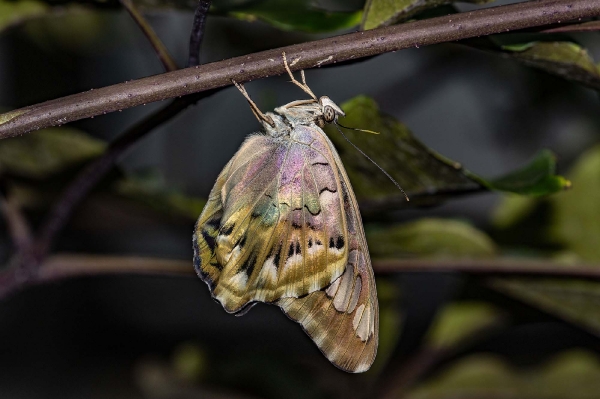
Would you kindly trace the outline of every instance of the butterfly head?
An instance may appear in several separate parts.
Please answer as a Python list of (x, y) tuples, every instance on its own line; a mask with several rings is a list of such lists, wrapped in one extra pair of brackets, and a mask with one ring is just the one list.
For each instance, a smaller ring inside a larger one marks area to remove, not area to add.
[(323, 121), (327, 123), (334, 123), (339, 116), (345, 116), (345, 114), (338, 105), (333, 102), (329, 97), (325, 96), (321, 96), (318, 101), (321, 107), (321, 112)]

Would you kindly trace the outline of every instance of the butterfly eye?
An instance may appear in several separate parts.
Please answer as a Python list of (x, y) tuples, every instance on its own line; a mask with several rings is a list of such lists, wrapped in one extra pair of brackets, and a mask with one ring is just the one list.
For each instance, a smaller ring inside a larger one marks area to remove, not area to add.
[(335, 111), (331, 106), (327, 105), (323, 108), (323, 116), (326, 122), (329, 123), (333, 122), (335, 119), (336, 115)]

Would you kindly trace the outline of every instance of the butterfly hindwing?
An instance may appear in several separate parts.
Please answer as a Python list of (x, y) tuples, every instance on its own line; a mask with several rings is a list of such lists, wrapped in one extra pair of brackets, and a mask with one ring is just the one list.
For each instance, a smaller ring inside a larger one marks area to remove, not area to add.
[(358, 208), (344, 170), (339, 172), (343, 179), (344, 202), (348, 223), (350, 240), (348, 261), (344, 274), (326, 289), (312, 293), (302, 298), (284, 298), (277, 303), (289, 317), (301, 324), (303, 328), (329, 360), (338, 367), (349, 372), (360, 372), (368, 370), (375, 359), (378, 343), (378, 305), (374, 277)]
[(195, 228), (195, 263), (198, 274), (209, 286), (213, 294), (228, 312), (238, 312), (249, 303), (255, 301), (274, 302), (281, 298), (302, 296), (325, 288), (342, 274), (348, 259), (347, 228), (339, 173), (335, 159), (324, 136), (312, 128), (302, 126), (293, 137), (277, 138), (265, 135), (250, 136), (219, 176)]

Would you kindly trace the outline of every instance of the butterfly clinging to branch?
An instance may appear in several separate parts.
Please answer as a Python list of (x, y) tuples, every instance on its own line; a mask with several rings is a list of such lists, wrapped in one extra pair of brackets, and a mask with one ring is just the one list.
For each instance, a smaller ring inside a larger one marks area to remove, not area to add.
[(301, 72), (302, 83), (295, 79), (283, 53), (284, 65), (294, 84), (301, 88), (310, 98), (289, 103), (263, 114), (251, 99), (243, 86), (234, 82), (249, 103), (252, 111), (264, 128), (264, 133), (250, 135), (219, 175), (195, 227), (194, 237), (194, 265), (199, 276), (208, 286), (213, 297), (230, 313), (243, 314), (257, 302), (276, 304), (292, 319), (299, 323), (323, 353), (334, 365), (348, 372), (362, 372), (368, 370), (374, 361), (378, 344), (378, 304), (374, 277), (358, 205), (346, 172), (337, 151), (322, 129), (326, 123), (334, 123), (345, 113), (327, 96), (317, 98), (306, 83), (304, 72)]

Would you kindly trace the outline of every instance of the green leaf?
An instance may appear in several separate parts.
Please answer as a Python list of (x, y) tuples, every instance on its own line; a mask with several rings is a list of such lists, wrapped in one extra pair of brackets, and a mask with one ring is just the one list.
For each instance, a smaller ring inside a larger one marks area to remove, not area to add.
[[(361, 26), (363, 30), (373, 29), (379, 27), (391, 25), (398, 22), (406, 20), (427, 9), (437, 7), (441, 5), (452, 3), (454, 0), (368, 0), (365, 6), (364, 13), (364, 17)], [(485, 4), (494, 0), (466, 0), (466, 2), (478, 4)]]
[(573, 183), (573, 189), (553, 197), (550, 201), (552, 207), (550, 233), (553, 240), (569, 250), (579, 255), (581, 259), (588, 261), (600, 261), (600, 146), (596, 146), (584, 153), (573, 167), (569, 175)]
[[(97, 56), (115, 44), (114, 33), (110, 27), (110, 15), (89, 7), (83, 7), (75, 2), (57, 7), (53, 7), (54, 14), (50, 17), (42, 18), (34, 24), (27, 24), (23, 29), (35, 43), (49, 52), (54, 52), (58, 48), (70, 52)], [(107, 5), (99, 0), (98, 7), (104, 7)]]
[(83, 132), (72, 128), (61, 127), (59, 128), (50, 128), (18, 137), (0, 140), (0, 172), (32, 178), (44, 178), (83, 162), (94, 158), (102, 154), (107, 145), (102, 141), (92, 137)]
[(577, 255), (580, 260), (592, 262), (600, 262), (600, 210), (598, 206), (600, 198), (600, 146), (595, 146), (582, 154), (571, 170), (568, 175), (572, 183), (571, 189), (548, 198), (531, 198), (526, 199), (513, 196), (506, 197), (495, 211), (493, 220), (496, 227), (502, 230), (504, 235), (521, 240), (527, 237), (520, 237), (522, 232), (527, 236), (538, 236), (538, 247), (546, 247), (550, 245)]
[(356, 26), (360, 23), (362, 16), (362, 11), (348, 12), (339, 12), (329, 11), (314, 7), (310, 1), (300, 0), (264, 0), (266, 1), (253, 2), (246, 6), (228, 10), (226, 14), (239, 19), (249, 21), (261, 20), (274, 26), (279, 29), (289, 31), (300, 31), (312, 33), (325, 32), (331, 32), (343, 29), (348, 29)]
[(20, 0), (16, 1), (8, 0), (0, 0), (0, 32), (3, 30), (22, 22), (28, 19), (44, 15), (48, 11), (49, 7), (48, 5), (40, 1), (32, 0)]
[(394, 226), (386, 229), (368, 230), (368, 245), (372, 256), (382, 258), (404, 256), (470, 258), (481, 258), (494, 256), (497, 251), (495, 244), (486, 234), (467, 223), (460, 221), (429, 218)]
[(488, 182), (482, 181), (483, 184), (494, 190), (516, 193), (525, 195), (538, 196), (546, 195), (561, 191), (570, 187), (571, 183), (563, 177), (555, 175), (556, 167), (556, 157), (550, 150), (542, 150), (537, 155), (529, 164), (522, 168), (506, 175), (500, 178), (494, 179)]
[(511, 194), (508, 194), (494, 210), (492, 216), (492, 224), (499, 229), (508, 229), (518, 225), (522, 221), (529, 215), (533, 213), (539, 201), (534, 197), (529, 197)]
[[(365, 96), (358, 96), (341, 105), (347, 116), (340, 122), (346, 126), (368, 129), (382, 134), (378, 135), (351, 131), (345, 133), (351, 141), (368, 154), (404, 188), (411, 200), (410, 204), (432, 205), (456, 195), (487, 190), (506, 190), (524, 194), (542, 195), (552, 193), (568, 185), (567, 181), (560, 177), (554, 175), (554, 157), (548, 152), (544, 152), (524, 169), (499, 179), (489, 181), (480, 177), (465, 169), (458, 163), (448, 159), (425, 146), (412, 135), (408, 128), (390, 116), (381, 112), (374, 100)], [(332, 126), (326, 126), (327, 133), (335, 145), (345, 166), (363, 212), (379, 211), (408, 205), (397, 187), (373, 163), (363, 156)]]
[(192, 342), (186, 342), (177, 346), (172, 354), (171, 367), (177, 380), (187, 383), (192, 383), (200, 381), (207, 374), (209, 367), (206, 352), (199, 344)]
[[(213, 1), (210, 10), (211, 14), (231, 17), (249, 22), (260, 21), (267, 23), (279, 29), (289, 31), (300, 31), (310, 33), (332, 32), (340, 30), (353, 28), (359, 25), (362, 17), (362, 10), (350, 11), (334, 11), (321, 8), (314, 1), (306, 0), (230, 0)], [(134, 0), (136, 5), (146, 8), (174, 8), (192, 10), (196, 8), (196, 3), (183, 0)]]
[(22, 110), (16, 110), (3, 113), (0, 114), (0, 125), (8, 122), (17, 117), (26, 113), (27, 113), (27, 110), (20, 109)]
[(486, 303), (480, 302), (456, 302), (447, 305), (438, 312), (426, 336), (426, 344), (427, 348), (446, 350), (457, 347), (477, 334), (484, 330), (500, 324), (504, 316), (498, 309)]
[(514, 44), (501, 46), (501, 49), (525, 64), (545, 71), (563, 78), (581, 83), (595, 89), (600, 90), (600, 65), (596, 64), (589, 54), (587, 50), (574, 43), (568, 42), (530, 42), (532, 43)]
[[(524, 202), (515, 198), (506, 199), (497, 212), (496, 219), (505, 218), (496, 221), (496, 225), (505, 227), (507, 236), (516, 237), (516, 241), (521, 242), (528, 237), (535, 236), (539, 238), (538, 248), (542, 248), (552, 243), (562, 250), (560, 254), (563, 260), (595, 262), (600, 261), (600, 209), (598, 205), (600, 201), (600, 146), (596, 146), (584, 153), (573, 167), (569, 175), (573, 183), (572, 189), (546, 199), (532, 199)], [(596, 333), (600, 335), (600, 282), (572, 279), (515, 278), (491, 280), (493, 287), (509, 295)], [(520, 234), (527, 236), (522, 238)]]
[(115, 192), (120, 195), (144, 204), (157, 211), (174, 216), (181, 216), (192, 220), (196, 220), (200, 214), (206, 202), (205, 200), (198, 198), (190, 197), (171, 189), (166, 188), (163, 180), (155, 173), (140, 174), (121, 180), (115, 183), (114, 188)]
[[(482, 189), (481, 185), (464, 174), (460, 164), (450, 161), (429, 149), (412, 135), (408, 128), (390, 116), (381, 112), (373, 99), (365, 96), (358, 96), (340, 105), (347, 116), (340, 121), (346, 126), (367, 129), (381, 133), (380, 135), (349, 131), (345, 135), (358, 147), (368, 154), (402, 186), (411, 199), (411, 203), (436, 203), (446, 197), (445, 193), (452, 192), (476, 191)], [(334, 143), (342, 159), (363, 212), (367, 212), (371, 209), (393, 208), (406, 205), (406, 201), (400, 191), (376, 166), (363, 156), (332, 126), (326, 126), (327, 134)]]
[(493, 288), (549, 313), (578, 325), (595, 334), (600, 336), (600, 286), (598, 282), (579, 279), (523, 278), (499, 278), (488, 281)]
[(600, 387), (600, 361), (595, 353), (578, 349), (563, 352), (555, 356), (548, 362), (540, 367), (520, 369), (510, 365), (498, 356), (486, 354), (476, 354), (459, 360), (451, 364), (434, 378), (422, 384), (407, 395), (407, 399), (496, 398), (517, 398), (540, 399), (554, 398), (587, 399), (595, 398)]

